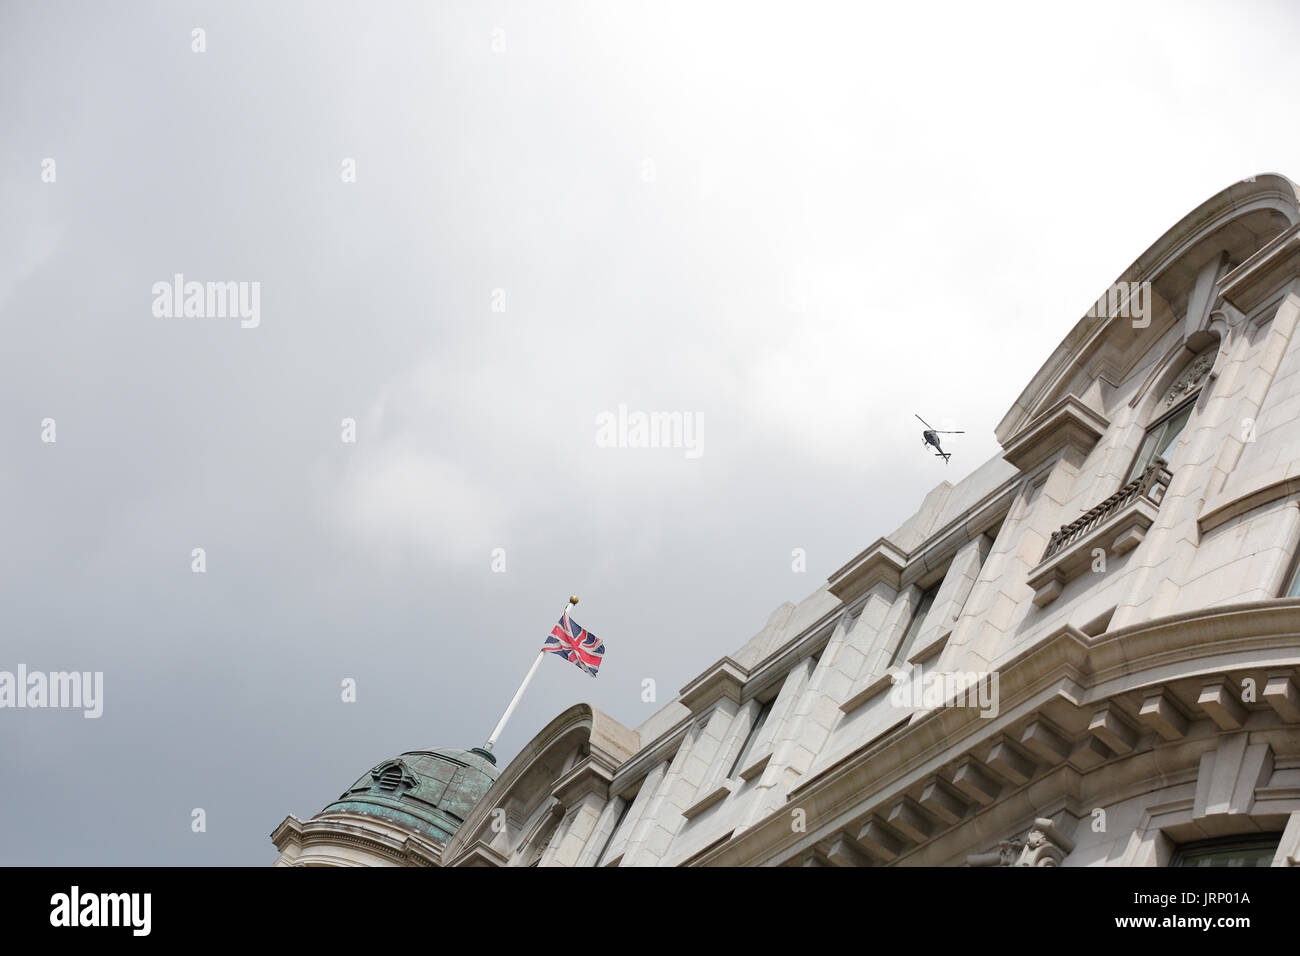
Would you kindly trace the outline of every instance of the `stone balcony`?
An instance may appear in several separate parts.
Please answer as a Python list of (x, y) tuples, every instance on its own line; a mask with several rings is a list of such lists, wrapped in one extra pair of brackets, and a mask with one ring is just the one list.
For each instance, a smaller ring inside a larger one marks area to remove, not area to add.
[(1114, 494), (1052, 534), (1039, 565), (1029, 574), (1028, 583), (1035, 591), (1033, 602), (1040, 607), (1048, 605), (1059, 596), (1067, 583), (1091, 567), (1096, 549), (1115, 554), (1123, 554), (1137, 547), (1154, 521), (1171, 476), (1164, 459), (1156, 458), (1144, 471)]

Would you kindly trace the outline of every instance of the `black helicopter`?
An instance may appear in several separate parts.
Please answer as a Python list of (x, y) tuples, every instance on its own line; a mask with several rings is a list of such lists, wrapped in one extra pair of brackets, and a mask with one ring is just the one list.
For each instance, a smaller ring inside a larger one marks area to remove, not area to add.
[(926, 427), (922, 434), (923, 444), (933, 447), (936, 451), (936, 457), (942, 457), (946, 465), (951, 457), (951, 453), (944, 452), (940, 444), (940, 440), (938, 436), (944, 434), (964, 434), (964, 431), (939, 431), (934, 429), (923, 419), (919, 415), (915, 415)]

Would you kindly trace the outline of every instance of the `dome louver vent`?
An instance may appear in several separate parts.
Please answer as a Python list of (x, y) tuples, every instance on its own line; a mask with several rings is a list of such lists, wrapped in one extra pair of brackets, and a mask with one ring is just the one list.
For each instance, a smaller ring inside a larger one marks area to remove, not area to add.
[(385, 762), (374, 768), (370, 774), (372, 787), (388, 793), (394, 793), (400, 790), (412, 789), (420, 785), (420, 780), (409, 768), (403, 760), (398, 759)]

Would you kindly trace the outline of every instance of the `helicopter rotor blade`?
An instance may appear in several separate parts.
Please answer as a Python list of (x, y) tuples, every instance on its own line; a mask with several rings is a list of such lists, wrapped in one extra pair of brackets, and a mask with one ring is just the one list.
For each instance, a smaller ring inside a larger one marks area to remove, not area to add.
[(933, 430), (931, 425), (930, 427), (929, 422), (925, 422), (925, 420), (918, 415), (914, 415), (914, 417), (916, 417), (925, 425), (927, 429), (929, 429)]

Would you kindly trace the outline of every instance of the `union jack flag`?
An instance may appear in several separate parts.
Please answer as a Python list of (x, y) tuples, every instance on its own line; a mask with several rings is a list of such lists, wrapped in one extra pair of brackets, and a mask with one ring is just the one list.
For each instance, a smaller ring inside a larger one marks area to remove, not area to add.
[(580, 668), (593, 677), (597, 676), (597, 672), (602, 660), (605, 649), (604, 643), (569, 618), (566, 610), (559, 621), (545, 641), (542, 651), (557, 654)]

